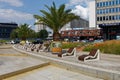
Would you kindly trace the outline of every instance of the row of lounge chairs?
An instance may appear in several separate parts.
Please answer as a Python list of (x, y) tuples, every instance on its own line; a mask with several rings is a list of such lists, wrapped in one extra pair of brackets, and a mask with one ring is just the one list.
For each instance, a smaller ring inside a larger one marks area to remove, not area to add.
[[(31, 51), (42, 52), (40, 51), (46, 52), (50, 50), (50, 44), (47, 45), (49, 46), (45, 46), (45, 44), (25, 44), (22, 48), (26, 50), (27, 51)], [(92, 50), (91, 50), (89, 54), (85, 55), (87, 54), (80, 55), (78, 58), (78, 60), (84, 61), (84, 62), (88, 61), (99, 60), (100, 58), (100, 53), (99, 49), (94, 49)], [(76, 54), (76, 48), (68, 48), (70, 49), (66, 50), (67, 51), (63, 53), (63, 52), (60, 54), (57, 55), (61, 57), (68, 56), (74, 56), (75, 58)]]
[(33, 51), (38, 52), (45, 51), (49, 51), (49, 46), (45, 46), (45, 44), (23, 44), (25, 45), (21, 46), (21, 48), (27, 51)]
[[(93, 49), (88, 53), (90, 54), (84, 54), (79, 56), (78, 59), (79, 60), (86, 62), (88, 61), (99, 60), (100, 58), (100, 50), (98, 49)], [(71, 55), (76, 56), (76, 48), (70, 48), (65, 52), (67, 53), (62, 54), (62, 58), (64, 56), (70, 56)]]

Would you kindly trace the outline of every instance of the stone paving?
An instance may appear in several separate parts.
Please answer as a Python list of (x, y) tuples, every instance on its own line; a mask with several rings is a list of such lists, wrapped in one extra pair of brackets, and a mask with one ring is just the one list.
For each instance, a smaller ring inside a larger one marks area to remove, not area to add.
[(44, 68), (39, 68), (39, 69), (28, 72), (26, 72), (26, 73), (11, 77), (12, 78), (3, 79), (6, 80), (101, 80), (103, 79), (95, 78), (88, 76), (78, 73), (67, 70), (57, 67), (50, 65), (51, 66), (42, 67)]
[(100, 57), (102, 58), (98, 61), (83, 62), (78, 60), (78, 56), (84, 54), (89, 54), (89, 52), (81, 52), (77, 51), (77, 55), (76, 57), (72, 56), (67, 56), (61, 57), (63, 58), (56, 56), (58, 55), (53, 54), (50, 52), (38, 52), (40, 53), (25, 51), (27, 54), (41, 58), (49, 61), (53, 63), (54, 61), (54, 64), (64, 65), (65, 68), (66, 66), (66, 68), (71, 70), (80, 71), (80, 72), (86, 74), (87, 72), (87, 75), (94, 76), (105, 79), (106, 80), (119, 80), (120, 78), (120, 56), (118, 55), (105, 54), (101, 53)]
[[(79, 61), (77, 58), (78, 56), (84, 54), (88, 54), (88, 52), (77, 52), (77, 56), (76, 57), (70, 56), (66, 56), (61, 58), (54, 54), (52, 54), (49, 52), (42, 52), (38, 53), (34, 52), (29, 52), (31, 53), (37, 55), (35, 56), (40, 55), (52, 58), (56, 60), (60, 60), (67, 61), (74, 64), (76, 63), (77, 64), (86, 65), (100, 68), (112, 71), (117, 71), (115, 72), (120, 73), (120, 56), (116, 55), (101, 54), (101, 60), (97, 61), (85, 62)], [(6, 72), (8, 69), (8, 71), (13, 69), (14, 71), (14, 67), (23, 66), (25, 65), (28, 66), (42, 63), (44, 63), (46, 62), (41, 59), (36, 58), (38, 59), (34, 58), (36, 57), (30, 57), (29, 55), (22, 53), (10, 48), (6, 49), (2, 49), (1, 47), (0, 52), (0, 68), (3, 72), (0, 71), (2, 73)], [(51, 79), (50, 77), (49, 79), (41, 77), (42, 80), (98, 80), (100, 79), (96, 78), (95, 78), (84, 75), (79, 73), (79, 74), (78, 73), (59, 68), (54, 66), (49, 66), (42, 68), (44, 71), (43, 73), (47, 71), (51, 71), (52, 68), (57, 69), (51, 72), (53, 72), (58, 70), (57, 74), (58, 76), (59, 75), (59, 79), (58, 78), (57, 76), (56, 77), (52, 76), (51, 77), (53, 78)], [(39, 72), (35, 73), (36, 75), (31, 74), (23, 77), (24, 78), (15, 79), (17, 76), (10, 79), (6, 79), (9, 80), (40, 80), (38, 79), (34, 78), (38, 76), (35, 75), (41, 76), (37, 73), (41, 73), (41, 71), (40, 72), (38, 68), (37, 71)], [(79, 75), (78, 79), (72, 77), (72, 78), (69, 76), (68, 75), (66, 79), (66, 76), (63, 77), (65, 77), (64, 79), (60, 76), (64, 76), (58, 71), (63, 71), (64, 74), (64, 71), (65, 70), (65, 72), (69, 72), (66, 74), (71, 73), (73, 73), (72, 75), (77, 74), (78, 74)], [(120, 75), (118, 75), (119, 77), (115, 79), (110, 79), (113, 80), (117, 80), (120, 76)], [(28, 78), (30, 77), (33, 77), (33, 79)], [(49, 67), (49, 70), (47, 70), (47, 67)], [(55, 75), (55, 74), (52, 73), (51, 75)], [(80, 76), (84, 78), (83, 79), (81, 78), (80, 77)], [(22, 50), (20, 51), (25, 51), (23, 50)], [(25, 74), (24, 74), (22, 75), (27, 75)], [(40, 71), (41, 69), (40, 67)], [(53, 79), (54, 77), (55, 79)], [(18, 76), (19, 78), (19, 75)]]
[[(49, 66), (42, 67), (31, 71), (10, 77), (6, 78), (5, 80), (103, 80), (98, 78), (92, 77), (85, 75), (75, 72), (71, 71), (58, 67), (51, 65), (47, 65)], [(48, 62), (49, 61), (44, 61), (40, 59), (33, 57), (30, 56), (23, 53), (17, 51), (11, 48), (7, 48), (9, 47), (5, 48), (1, 48), (0, 51), (0, 80), (4, 80), (2, 77), (1, 79), (1, 76), (6, 74), (14, 72), (14, 71), (21, 70), (21, 69), (33, 66), (40, 64), (43, 64)]]

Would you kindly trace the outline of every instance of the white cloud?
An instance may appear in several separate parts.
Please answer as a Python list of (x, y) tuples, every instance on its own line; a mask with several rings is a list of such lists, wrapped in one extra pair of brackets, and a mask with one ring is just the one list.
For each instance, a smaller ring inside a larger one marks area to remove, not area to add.
[(89, 2), (89, 1), (93, 1), (95, 0), (70, 0), (68, 4), (65, 5), (68, 6), (72, 6), (79, 5), (87, 7)]
[(82, 5), (78, 5), (74, 7), (76, 8), (72, 10), (72, 13), (76, 13), (75, 14), (80, 16), (82, 18), (88, 20), (88, 9), (81, 6)]
[(76, 8), (72, 9), (72, 13), (76, 13), (75, 14), (80, 16), (82, 18), (88, 20), (88, 16), (89, 18), (88, 13), (89, 13), (88, 10), (88, 5), (90, 1), (95, 1), (93, 0), (70, 0), (68, 4), (65, 5), (68, 7), (74, 7)]
[(12, 9), (0, 9), (0, 21), (4, 22), (8, 22), (6, 21), (11, 22), (24, 23), (26, 22), (34, 19), (32, 14), (22, 12), (16, 11)]
[(0, 0), (0, 2), (4, 2), (10, 4), (12, 6), (20, 7), (24, 5), (23, 4), (20, 0)]

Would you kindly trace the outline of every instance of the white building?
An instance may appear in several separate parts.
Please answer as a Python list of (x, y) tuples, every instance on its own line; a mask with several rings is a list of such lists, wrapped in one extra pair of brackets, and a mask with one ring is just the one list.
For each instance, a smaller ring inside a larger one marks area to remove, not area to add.
[[(35, 32), (39, 32), (41, 30), (45, 28), (45, 25), (42, 24), (42, 22), (40, 23), (35, 25)], [(37, 23), (38, 21), (39, 20), (34, 21)]]

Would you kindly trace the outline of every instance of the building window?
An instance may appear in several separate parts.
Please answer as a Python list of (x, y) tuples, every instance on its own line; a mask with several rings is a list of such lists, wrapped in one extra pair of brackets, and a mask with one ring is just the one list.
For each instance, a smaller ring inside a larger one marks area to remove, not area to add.
[(120, 11), (120, 6), (119, 8), (119, 13)]
[(106, 20), (108, 20), (108, 16), (106, 16)]
[(108, 6), (108, 2), (106, 2), (106, 6)]
[(105, 6), (105, 2), (103, 2), (103, 8)]
[(109, 16), (109, 20), (111, 20), (111, 16)]
[(99, 14), (99, 10), (97, 10), (97, 14)]
[(102, 14), (102, 9), (100, 9), (100, 14)]
[(116, 18), (116, 14), (114, 17), (114, 20), (118, 20)]
[(102, 21), (102, 17), (100, 17), (100, 21)]
[(115, 11), (113, 7), (111, 11), (113, 14)]
[(112, 20), (115, 20), (115, 18), (116, 17), (112, 16)]
[(118, 0), (116, 0), (116, 5), (120, 4), (119, 3)]
[(99, 3), (97, 3), (97, 7), (99, 7)]
[(119, 16), (119, 21), (120, 19), (120, 14)]
[(111, 7), (110, 9), (109, 7), (109, 13), (113, 12), (112, 11)]
[(103, 22), (105, 20), (105, 16), (103, 16)]
[(106, 9), (106, 13), (109, 13), (109, 9)]
[(119, 8), (117, 6), (116, 11), (117, 12), (119, 12)]
[(111, 2), (112, 7), (113, 6), (115, 5), (114, 0)]
[(117, 14), (116, 16), (116, 20), (119, 20), (119, 16)]
[(111, 1), (109, 1), (109, 6), (111, 6)]
[(97, 21), (99, 21), (99, 17), (97, 17)]
[(105, 9), (103, 9), (103, 14), (105, 14)]
[(100, 2), (100, 7), (102, 7), (102, 2)]

